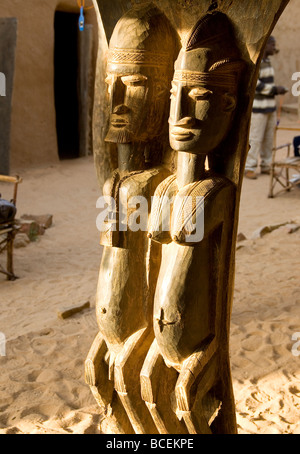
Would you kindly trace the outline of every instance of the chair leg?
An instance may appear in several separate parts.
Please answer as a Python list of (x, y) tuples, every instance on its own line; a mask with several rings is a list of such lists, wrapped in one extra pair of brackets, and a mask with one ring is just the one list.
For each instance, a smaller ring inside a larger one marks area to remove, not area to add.
[(291, 188), (290, 186), (289, 177), (289, 169), (287, 166), (286, 171), (286, 190), (289, 192)]
[(14, 232), (10, 232), (9, 234), (8, 232), (7, 247), (7, 279), (10, 280), (15, 280), (16, 278), (15, 274), (14, 276), (13, 265), (13, 248), (14, 236)]
[(272, 163), (271, 170), (270, 179), (269, 192), (268, 196), (269, 198), (273, 198), (274, 197), (273, 192), (274, 186), (273, 182), (274, 178), (274, 166)]

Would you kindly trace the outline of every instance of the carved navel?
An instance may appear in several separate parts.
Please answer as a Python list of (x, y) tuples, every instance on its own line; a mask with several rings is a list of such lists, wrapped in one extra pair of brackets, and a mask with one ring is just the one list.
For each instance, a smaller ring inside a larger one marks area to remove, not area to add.
[(164, 311), (161, 307), (160, 316), (159, 318), (156, 318), (156, 320), (159, 326), (160, 332), (162, 332), (165, 326), (169, 325), (173, 325), (177, 322), (171, 322), (165, 319), (164, 316)]

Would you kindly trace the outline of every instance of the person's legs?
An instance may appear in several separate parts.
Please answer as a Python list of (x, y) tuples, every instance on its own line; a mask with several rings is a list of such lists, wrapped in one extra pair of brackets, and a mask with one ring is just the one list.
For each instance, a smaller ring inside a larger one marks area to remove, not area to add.
[(258, 157), (261, 153), (261, 149), (264, 138), (265, 129), (267, 121), (266, 115), (259, 113), (252, 113), (251, 120), (250, 132), (249, 141), (250, 145), (250, 149), (248, 153), (245, 168), (246, 172), (250, 171), (254, 172), (256, 170), (258, 162)]
[(271, 165), (272, 157), (272, 151), (274, 144), (274, 137), (276, 125), (277, 116), (276, 112), (271, 112), (273, 113), (266, 114), (267, 119), (264, 138), (261, 149), (261, 161), (260, 165), (262, 173), (269, 173)]

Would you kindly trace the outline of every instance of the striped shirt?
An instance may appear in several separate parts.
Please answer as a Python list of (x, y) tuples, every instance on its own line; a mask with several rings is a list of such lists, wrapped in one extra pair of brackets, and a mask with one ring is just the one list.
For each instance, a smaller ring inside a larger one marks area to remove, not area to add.
[(262, 60), (259, 73), (255, 94), (252, 111), (255, 113), (270, 113), (276, 111), (276, 103), (275, 96), (277, 93), (277, 89), (274, 82), (274, 70), (272, 66), (269, 58), (267, 58)]

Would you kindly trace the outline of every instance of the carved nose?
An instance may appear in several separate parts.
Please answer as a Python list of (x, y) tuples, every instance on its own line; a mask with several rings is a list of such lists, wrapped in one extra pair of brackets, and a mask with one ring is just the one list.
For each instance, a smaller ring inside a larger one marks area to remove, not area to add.
[(127, 113), (129, 110), (127, 106), (123, 104), (116, 106), (113, 111), (113, 114), (119, 114), (119, 115)]
[(174, 126), (183, 127), (192, 127), (195, 123), (195, 119), (191, 117), (185, 117), (179, 120), (178, 120)]

